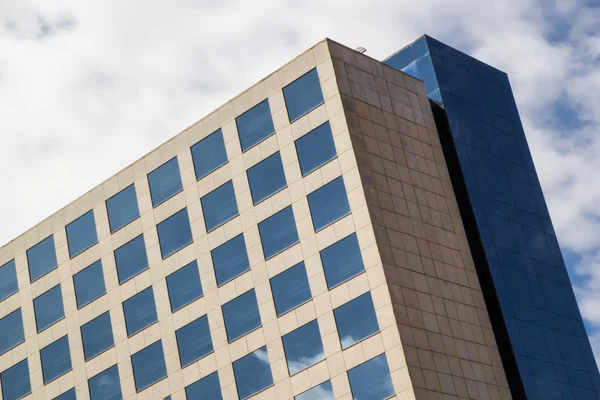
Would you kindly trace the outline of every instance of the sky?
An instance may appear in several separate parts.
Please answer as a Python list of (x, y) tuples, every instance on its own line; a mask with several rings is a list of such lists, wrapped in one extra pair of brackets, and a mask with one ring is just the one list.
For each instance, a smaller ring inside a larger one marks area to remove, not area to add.
[(371, 57), (382, 59), (426, 33), (508, 73), (549, 208), (597, 359), (600, 360), (600, 180), (600, 95), (600, 6), (596, 0), (497, 0), (489, 3), (478, 0), (300, 0), (217, 0), (129, 1), (0, 0), (0, 246), (13, 239), (235, 96), (326, 36), (350, 47), (364, 46)]

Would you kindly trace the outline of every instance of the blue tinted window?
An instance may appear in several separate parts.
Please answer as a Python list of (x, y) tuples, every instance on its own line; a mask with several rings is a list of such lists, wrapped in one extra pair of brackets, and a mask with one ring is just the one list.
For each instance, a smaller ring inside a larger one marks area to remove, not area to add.
[(200, 179), (223, 165), (227, 163), (227, 155), (223, 135), (221, 129), (219, 129), (191, 147), (191, 151), (195, 170), (196, 179)]
[(233, 362), (233, 366), (237, 389), (240, 400), (245, 399), (265, 389), (273, 384), (273, 380), (266, 346), (263, 347)]
[(49, 272), (57, 268), (57, 261), (53, 235), (51, 235), (26, 251), (31, 282), (35, 281)]
[(28, 364), (28, 360), (24, 359), (1, 373), (0, 374), (0, 383), (2, 390), (2, 396), (3, 400), (18, 400), (30, 393), (31, 393), (31, 389)]
[(191, 384), (185, 388), (186, 396), (187, 400), (222, 400), (219, 377), (217, 372), (213, 372), (213, 373)]
[(20, 308), (0, 319), (0, 355), (4, 353), (25, 341), (22, 313)]
[(385, 353), (353, 368), (348, 371), (348, 376), (354, 400), (380, 400), (385, 399), (391, 396), (395, 393), (390, 374)]
[(293, 309), (311, 299), (312, 295), (310, 290), (308, 278), (304, 262), (300, 263), (292, 267), (272, 278), (270, 282), (277, 314), (279, 316)]
[(319, 230), (338, 220), (344, 216), (350, 213), (350, 208), (346, 191), (342, 177), (339, 177), (308, 195), (308, 200), (315, 231)]
[(66, 233), (70, 258), (73, 258), (98, 242), (98, 238), (96, 230), (94, 215), (93, 210), (91, 210), (66, 226)]
[(268, 259), (299, 242), (299, 239), (292, 208), (293, 207), (289, 206), (259, 223), (258, 226), (265, 258)]
[(158, 320), (155, 304), (154, 294), (151, 285), (150, 287), (142, 291), (131, 298), (123, 302), (123, 306), (127, 331), (129, 337), (139, 332), (150, 325), (154, 323)]
[(73, 276), (77, 304), (78, 310), (106, 293), (106, 290), (101, 260), (99, 260)]
[(374, 334), (379, 331), (378, 323), (370, 291), (334, 310), (334, 314), (342, 347), (344, 349)]
[(329, 380), (307, 391), (295, 396), (294, 400), (334, 400), (335, 398), (331, 382)]
[(122, 393), (121, 391), (119, 374), (117, 365), (115, 365), (89, 379), (88, 384), (90, 392), (90, 396), (91, 400), (122, 400)]
[(245, 151), (271, 135), (275, 132), (269, 105), (268, 100), (265, 100), (260, 103), (251, 109), (236, 118), (236, 123), (242, 149), (242, 151)]
[(60, 284), (59, 284), (33, 300), (37, 327), (37, 331), (40, 332), (54, 324), (56, 322), (64, 318), (64, 308), (62, 298), (62, 293)]
[(294, 121), (324, 102), (324, 99), (319, 81), (318, 73), (316, 67), (302, 76), (283, 88), (283, 92), (290, 122)]
[(210, 231), (216, 228), (230, 220), (239, 214), (232, 181), (229, 181), (201, 198), (201, 202), (204, 216), (205, 224), (207, 231)]
[(114, 251), (114, 253), (119, 283), (122, 284), (148, 268), (148, 260), (143, 235), (140, 235)]
[(166, 377), (167, 373), (162, 344), (161, 339), (131, 356), (133, 370), (136, 389), (137, 393)]
[(228, 341), (231, 342), (261, 326), (261, 322), (256, 295), (254, 288), (223, 305), (222, 308)]
[(66, 373), (72, 370), (70, 351), (68, 336), (65, 336), (46, 347), (40, 350), (40, 354), (44, 384), (46, 384), (52, 381)]
[(56, 397), (52, 400), (76, 400), (76, 393), (75, 388), (73, 388), (65, 392), (57, 397)]
[(16, 265), (14, 260), (12, 260), (0, 267), (0, 302), (4, 300), (10, 296), (18, 291), (18, 284), (16, 272)]
[(168, 161), (148, 174), (148, 179), (151, 197), (153, 206), (155, 207), (172, 197), (183, 189), (178, 163), (177, 157), (175, 157)]
[(213, 352), (213, 347), (210, 332), (208, 317), (205, 315), (183, 327), (176, 331), (176, 335), (180, 358), (182, 368), (203, 357), (212, 352)]
[(191, 243), (192, 243), (192, 235), (187, 208), (184, 208), (158, 224), (157, 229), (162, 257), (164, 259)]
[(110, 313), (107, 311), (89, 322), (81, 326), (81, 333), (85, 360), (87, 361), (102, 353), (108, 349), (114, 347), (114, 340), (111, 322)]
[(243, 234), (240, 234), (218, 247), (211, 251), (211, 255), (216, 276), (217, 284), (220, 286), (238, 276), (244, 272), (250, 270), (250, 265), (244, 238)]
[(134, 183), (107, 200), (106, 204), (111, 234), (133, 221), (139, 217), (139, 210), (136, 192)]
[(248, 180), (254, 205), (269, 197), (287, 186), (282, 162), (280, 153), (277, 152), (250, 168), (247, 172)]
[(336, 157), (337, 155), (331, 128), (329, 122), (326, 122), (295, 141), (295, 143), (301, 170), (303, 177)]
[(320, 332), (317, 321), (315, 320), (287, 334), (282, 337), (283, 344), (289, 372), (290, 376), (305, 369), (310, 366), (324, 359), (324, 351)]
[(354, 233), (326, 248), (320, 252), (323, 267), (328, 287), (331, 288), (338, 285), (343, 282), (364, 271), (364, 265), (360, 251), (360, 248), (356, 234)]
[(171, 307), (172, 312), (176, 311), (197, 299), (201, 297), (203, 294), (198, 266), (196, 260), (169, 275), (166, 279)]

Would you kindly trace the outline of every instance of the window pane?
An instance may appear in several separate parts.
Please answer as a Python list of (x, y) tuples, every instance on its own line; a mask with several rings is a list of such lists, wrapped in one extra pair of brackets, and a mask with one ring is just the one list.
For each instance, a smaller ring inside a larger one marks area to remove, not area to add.
[(64, 310), (62, 298), (62, 293), (60, 284), (59, 284), (33, 300), (37, 327), (37, 331), (40, 332), (54, 324), (56, 322), (64, 318)]
[(283, 92), (290, 122), (294, 121), (324, 102), (324, 98), (322, 93), (316, 68), (313, 69), (283, 88)]
[(191, 147), (191, 151), (196, 175), (196, 179), (200, 179), (207, 175), (221, 166), (227, 163), (227, 157), (225, 145), (221, 129), (219, 129), (197, 143)]
[(344, 216), (350, 213), (350, 208), (346, 191), (342, 177), (339, 177), (308, 195), (308, 200), (315, 231), (319, 230), (338, 220)]
[(247, 398), (265, 389), (273, 384), (273, 380), (266, 346), (265, 346), (233, 362), (233, 366), (237, 389), (240, 400)]
[(268, 100), (265, 100), (260, 103), (236, 118), (236, 123), (243, 152), (270, 136), (275, 132), (269, 105)]
[(57, 261), (53, 236), (53, 234), (26, 251), (31, 282), (35, 281), (49, 272), (57, 268)]
[(220, 286), (238, 276), (244, 272), (250, 270), (250, 265), (244, 238), (243, 234), (240, 234), (227, 242), (211, 251), (212, 260), (216, 276), (217, 284)]
[(239, 214), (232, 181), (229, 181), (201, 198), (201, 202), (204, 216), (205, 225), (208, 232), (227, 222)]
[(66, 226), (66, 233), (70, 257), (73, 258), (98, 242), (95, 222), (93, 210), (91, 210), (86, 213)]
[(151, 197), (153, 206), (155, 207), (172, 197), (183, 189), (182, 183), (180, 175), (177, 157), (175, 157), (168, 161), (148, 174), (148, 179)]
[(335, 399), (331, 382), (329, 380), (307, 391), (295, 396), (294, 400), (333, 400)]
[(15, 260), (12, 260), (0, 267), (0, 301), (2, 301), (9, 297), (18, 291), (18, 284), (16, 272), (16, 267)]
[(166, 279), (171, 307), (172, 312), (176, 311), (197, 299), (201, 297), (203, 294), (198, 266), (196, 260), (169, 275)]
[(205, 315), (183, 327), (176, 331), (176, 335), (180, 358), (182, 368), (213, 352), (213, 347), (210, 332), (208, 317)]
[(1, 373), (0, 376), (0, 384), (2, 388), (2, 396), (3, 400), (18, 400), (30, 393), (31, 393), (31, 389), (28, 364), (28, 360), (24, 359)]
[(280, 153), (277, 152), (247, 170), (247, 174), (252, 197), (254, 205), (258, 203), (284, 188), (287, 185), (282, 162)]
[(119, 374), (117, 365), (115, 365), (93, 377), (88, 380), (91, 400), (122, 400), (122, 393), (121, 391)]
[(287, 334), (282, 337), (283, 344), (289, 372), (290, 376), (324, 359), (324, 351), (320, 332), (317, 321), (315, 320)]
[(164, 259), (191, 243), (192, 243), (192, 235), (187, 208), (184, 208), (158, 224), (157, 225), (157, 229), (162, 257)]
[(299, 239), (294, 218), (292, 207), (289, 206), (259, 223), (258, 226), (265, 258), (268, 259), (299, 242)]
[(43, 374), (44, 384), (48, 383), (68, 372), (72, 370), (72, 366), (70, 354), (70, 350), (68, 336), (65, 336), (46, 347), (40, 350), (40, 354)]
[(277, 314), (279, 316), (293, 309), (311, 299), (312, 295), (310, 290), (308, 278), (304, 262), (299, 263), (276, 276), (271, 278), (270, 282)]
[(230, 301), (222, 306), (223, 315), (228, 339), (231, 342), (261, 326), (261, 320), (254, 288)]
[(20, 308), (0, 319), (0, 355), (5, 353), (19, 344), (25, 342), (22, 313)]
[(136, 219), (140, 216), (136, 192), (134, 183), (107, 200), (106, 204), (111, 234), (113, 233)]
[(213, 373), (191, 384), (185, 388), (187, 400), (222, 400), (219, 378), (217, 372), (213, 372)]
[(73, 388), (67, 391), (52, 400), (76, 400), (76, 393), (75, 388)]
[(320, 253), (322, 263), (328, 287), (330, 289), (364, 271), (364, 265), (357, 237), (354, 233), (324, 249)]
[(119, 283), (122, 284), (148, 268), (148, 260), (143, 235), (140, 235), (114, 251), (115, 260), (116, 264)]
[(154, 323), (158, 320), (152, 286), (151, 286), (127, 300), (123, 302), (123, 306), (128, 337), (129, 337), (139, 332)]
[(326, 122), (295, 141), (295, 143), (301, 170), (303, 177), (336, 157), (337, 155), (333, 137), (329, 122)]
[(106, 290), (101, 260), (99, 260), (73, 276), (77, 304), (78, 310), (106, 293)]
[(81, 331), (85, 360), (87, 361), (93, 358), (114, 346), (114, 341), (111, 322), (110, 313), (107, 311), (89, 322), (81, 326)]
[(355, 400), (382, 400), (391, 396), (395, 393), (390, 374), (385, 353), (353, 368), (348, 371), (348, 375), (353, 396)]
[(345, 304), (334, 310), (334, 314), (342, 347), (344, 349), (378, 332), (379, 327), (370, 291), (359, 297)]
[(167, 376), (166, 366), (165, 362), (163, 349), (161, 339), (131, 356), (133, 370), (136, 389), (137, 393), (159, 381)]

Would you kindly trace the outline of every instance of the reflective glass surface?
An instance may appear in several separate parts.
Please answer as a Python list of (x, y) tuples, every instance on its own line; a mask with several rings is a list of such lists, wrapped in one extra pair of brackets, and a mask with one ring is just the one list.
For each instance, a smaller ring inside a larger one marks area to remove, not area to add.
[(149, 326), (158, 321), (154, 295), (153, 293), (152, 286), (140, 292), (134, 296), (123, 302), (123, 307), (127, 331), (129, 337), (139, 332)]
[(10, 296), (18, 291), (18, 284), (16, 272), (16, 265), (14, 260), (12, 260), (0, 267), (0, 302), (4, 300)]
[(294, 121), (324, 102), (324, 98), (322, 92), (317, 71), (314, 67), (313, 69), (283, 88), (283, 92), (290, 122)]
[(240, 400), (245, 399), (273, 385), (273, 380), (266, 346), (263, 347), (233, 362), (233, 366), (237, 389)]
[(88, 384), (90, 392), (90, 396), (91, 400), (122, 400), (122, 393), (121, 391), (119, 374), (117, 365), (115, 365), (98, 374), (88, 380)]
[(21, 308), (16, 310), (0, 319), (0, 355), (5, 353), (19, 344), (25, 341), (24, 331)]
[(102, 353), (108, 349), (114, 347), (114, 340), (111, 322), (110, 314), (108, 311), (81, 326), (81, 333), (85, 360), (87, 361)]
[(357, 236), (354, 233), (324, 249), (320, 253), (321, 259), (328, 287), (332, 288), (364, 271), (364, 265)]
[(57, 397), (56, 397), (52, 400), (76, 400), (76, 393), (75, 388), (73, 388), (65, 392)]
[(78, 310), (106, 293), (106, 290), (102, 265), (101, 260), (98, 261), (87, 267), (83, 270), (73, 276), (77, 304)]
[(191, 151), (195, 170), (196, 179), (200, 179), (228, 162), (225, 145), (221, 129), (219, 129), (197, 143), (191, 147)]
[(167, 376), (166, 363), (165, 365), (164, 353), (161, 339), (134, 354), (131, 357), (136, 391), (139, 392), (148, 387), (161, 380)]
[(328, 121), (296, 140), (295, 144), (302, 175), (305, 176), (311, 172), (325, 164), (337, 156), (335, 145), (329, 121)]
[(184, 208), (158, 224), (157, 225), (157, 229), (159, 240), (162, 258), (166, 258), (189, 244), (193, 242), (191, 228), (189, 220), (187, 208)]
[(199, 298), (204, 294), (201, 285), (200, 276), (197, 261), (194, 261), (166, 277), (168, 291), (172, 313)]
[(367, 361), (347, 371), (354, 400), (383, 400), (395, 394), (385, 354), (381, 355)]
[(247, 174), (253, 202), (255, 205), (286, 187), (287, 185), (282, 162), (280, 153), (277, 152), (247, 170)]
[(315, 231), (320, 230), (350, 213), (350, 208), (346, 191), (342, 177), (341, 176), (311, 193), (307, 196), (309, 204), (314, 227)]
[(119, 283), (122, 284), (148, 268), (148, 261), (143, 234), (140, 235), (130, 241), (114, 251), (114, 253)]
[(289, 206), (259, 223), (258, 226), (262, 244), (265, 259), (268, 259), (299, 242), (299, 238), (293, 213), (292, 206)]
[(229, 181), (201, 198), (201, 201), (205, 223), (207, 231), (211, 231), (230, 220), (239, 214), (232, 181)]
[(177, 157), (175, 157), (168, 161), (148, 174), (148, 180), (153, 207), (155, 207), (172, 197), (176, 194), (183, 190), (182, 182), (179, 169)]
[(335, 398), (331, 382), (328, 380), (317, 386), (313, 388), (294, 397), (294, 400), (334, 400)]
[(306, 302), (312, 298), (311, 292), (304, 262), (301, 262), (270, 279), (270, 284), (273, 295), (277, 315), (280, 316)]
[(66, 373), (72, 370), (70, 351), (68, 336), (64, 336), (51, 344), (40, 350), (40, 354), (44, 384), (47, 384)]
[(295, 374), (324, 359), (324, 351), (320, 332), (317, 320), (314, 320), (283, 336), (282, 338), (288, 369), (290, 376)]
[(107, 200), (106, 204), (111, 234), (133, 221), (139, 217), (139, 208), (137, 200), (135, 185), (132, 184)]
[(95, 222), (93, 210), (91, 210), (86, 213), (66, 226), (66, 232), (70, 258), (73, 258), (98, 242)]
[(31, 388), (28, 363), (28, 359), (25, 359), (0, 373), (0, 385), (2, 389), (2, 396), (3, 400), (18, 400), (24, 397), (31, 392)]
[(222, 400), (222, 397), (218, 372), (213, 372), (213, 373), (191, 384), (185, 388), (186, 396), (187, 400)]
[(213, 352), (213, 347), (210, 332), (208, 318), (206, 315), (193, 321), (176, 331), (176, 337), (179, 351), (180, 361), (182, 368)]
[(268, 100), (265, 100), (260, 103), (236, 118), (236, 123), (243, 152), (247, 150), (260, 142), (275, 133), (275, 131), (269, 105)]
[(51, 235), (26, 251), (31, 283), (35, 281), (49, 272), (58, 267), (53, 235)]
[(223, 316), (227, 333), (228, 341), (231, 342), (239, 338), (261, 326), (261, 322), (255, 290), (251, 290), (222, 305)]
[(59, 284), (33, 300), (37, 329), (38, 333), (54, 324), (56, 322), (64, 318), (64, 308), (62, 298), (62, 293), (60, 284)]
[(354, 344), (378, 332), (379, 328), (377, 319), (372, 299), (371, 293), (368, 292), (333, 310), (341, 343), (342, 349), (345, 349)]
[(212, 260), (216, 276), (217, 284), (220, 286), (238, 276), (244, 272), (250, 270), (250, 264), (243, 234), (240, 234), (218, 247), (211, 251)]

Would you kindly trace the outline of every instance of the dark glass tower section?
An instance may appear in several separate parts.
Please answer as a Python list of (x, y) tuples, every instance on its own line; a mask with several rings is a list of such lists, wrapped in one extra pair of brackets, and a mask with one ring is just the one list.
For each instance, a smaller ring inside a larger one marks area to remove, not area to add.
[(488, 65), (425, 35), (387, 59), (385, 63), (423, 80), (430, 99), (474, 259), (513, 397), (540, 400), (557, 399), (600, 400), (600, 376), (576, 301), (532, 159), (507, 75)]

